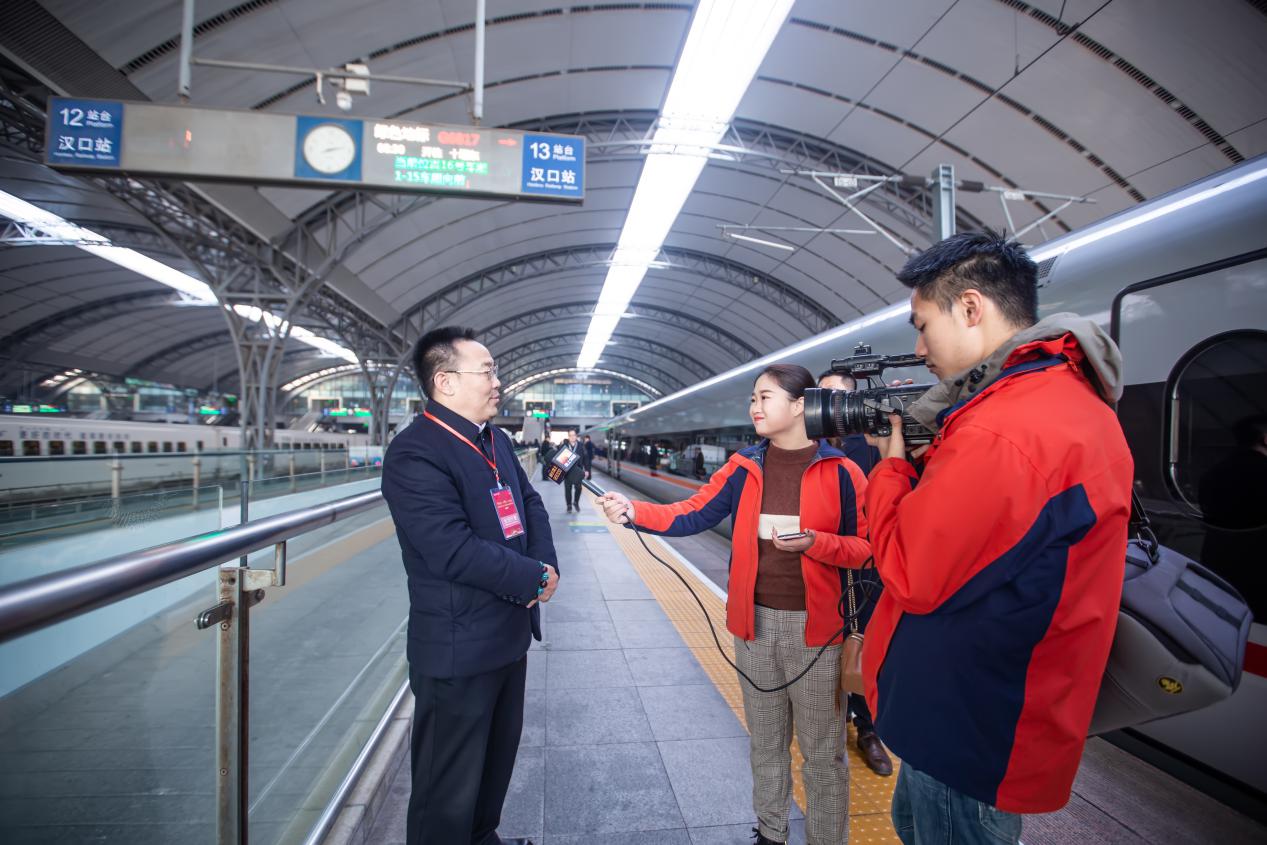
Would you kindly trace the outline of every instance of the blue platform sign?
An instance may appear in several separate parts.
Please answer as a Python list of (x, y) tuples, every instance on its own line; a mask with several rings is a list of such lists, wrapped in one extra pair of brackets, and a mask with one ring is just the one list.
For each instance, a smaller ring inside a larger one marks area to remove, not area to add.
[(62, 164), (97, 167), (120, 167), (124, 109), (122, 102), (94, 100), (81, 100), (53, 97), (48, 120), (50, 128), (47, 140), (47, 161), (51, 164)]
[(577, 138), (562, 138), (558, 136), (526, 134), (523, 139), (523, 150), (522, 193), (529, 194), (582, 198), (584, 194), (584, 140)]

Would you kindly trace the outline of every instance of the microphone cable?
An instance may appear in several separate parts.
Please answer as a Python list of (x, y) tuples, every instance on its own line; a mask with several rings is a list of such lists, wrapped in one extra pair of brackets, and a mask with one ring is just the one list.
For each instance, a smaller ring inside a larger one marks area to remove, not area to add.
[[(838, 610), (843, 622), (842, 627), (821, 646), (811, 661), (792, 679), (775, 687), (767, 688), (760, 686), (727, 655), (721, 644), (712, 619), (699, 596), (685, 577), (675, 568), (655, 553), (647, 543), (641, 530), (630, 521), (626, 523), (634, 532), (645, 551), (679, 580), (694, 599), (707, 623), (718, 653), (748, 684), (758, 691), (768, 693), (783, 691), (802, 679), (816, 664), (828, 648), (834, 644), (843, 646), (843, 638), (841, 643), (832, 643), (838, 637), (843, 637), (850, 625), (860, 616), (863, 609), (873, 599), (874, 585), (859, 579), (857, 584), (863, 586), (863, 600), (858, 603), (852, 619), (845, 609), (846, 596), (843, 592), (838, 604)], [(858, 570), (860, 572), (869, 567), (873, 569), (874, 559), (870, 556)], [(597, 485), (585, 484), (587, 490), (593, 493)]]

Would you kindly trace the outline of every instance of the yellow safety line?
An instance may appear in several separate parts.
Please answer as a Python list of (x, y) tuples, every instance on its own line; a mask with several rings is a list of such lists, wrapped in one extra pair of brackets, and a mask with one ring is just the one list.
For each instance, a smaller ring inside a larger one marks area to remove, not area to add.
[[(607, 523), (610, 533), (741, 723), (746, 725), (739, 682), (734, 670), (718, 654), (714, 641), (694, 599), (682, 584), (646, 552), (632, 531)], [(859, 845), (898, 842), (889, 814), (894, 784), (900, 763), (894, 758), (894, 775), (886, 778), (878, 776), (868, 768), (855, 743), (856, 733), (850, 725), (847, 740), (850, 775), (850, 842)], [(674, 568), (693, 585), (718, 633), (718, 637), (728, 657), (733, 660), (733, 638), (725, 629), (725, 604), (690, 571), (683, 567)], [(803, 759), (794, 737), (791, 749), (794, 799), (803, 812), (806, 805), (801, 769)], [(660, 538), (647, 536), (648, 544), (654, 548), (659, 543), (658, 555), (673, 564), (675, 556)]]

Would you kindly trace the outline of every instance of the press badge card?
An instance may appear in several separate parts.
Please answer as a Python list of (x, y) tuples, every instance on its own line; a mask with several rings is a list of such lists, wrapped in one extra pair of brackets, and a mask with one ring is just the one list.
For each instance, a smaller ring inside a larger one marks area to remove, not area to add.
[(506, 487), (498, 487), (489, 490), (506, 540), (525, 534), (525, 531), (510, 488)]

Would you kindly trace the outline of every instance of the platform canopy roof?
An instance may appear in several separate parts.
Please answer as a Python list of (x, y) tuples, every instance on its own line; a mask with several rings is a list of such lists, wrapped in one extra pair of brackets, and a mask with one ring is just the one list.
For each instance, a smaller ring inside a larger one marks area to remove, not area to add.
[[(1069, 206), (1021, 239), (1035, 244), (1267, 151), (1267, 5), (1259, 0), (797, 0), (741, 103), (719, 153), (710, 159), (598, 365), (627, 373), (667, 393), (907, 296), (894, 277), (906, 253), (883, 235), (781, 230), (866, 229), (866, 224), (800, 170), (924, 176), (949, 163), (960, 180), (1094, 199)], [(226, 271), (226, 260), (257, 260), (259, 302), (273, 285), (290, 296), (317, 272), (316, 289), (294, 320), (370, 358), (398, 356), (423, 329), (452, 322), (482, 331), (505, 372), (520, 377), (574, 365), (644, 162), (644, 152), (692, 19), (692, 2), (561, 2), (557, 0), (489, 0), (484, 125), (581, 134), (589, 140), (586, 199), (583, 206), (67, 176), (40, 165), (38, 114), (46, 93), (176, 102), (181, 4), (175, 0), (10, 0), (0, 41), (6, 118), (0, 188), (192, 274)], [(184, 303), (170, 290), (70, 245), (0, 247), (0, 353), (11, 373), (73, 366), (197, 387), (228, 386), (236, 376), (237, 351), (220, 308)], [(463, 81), (473, 79), (475, 0), (197, 0), (194, 53), (198, 58), (318, 68), (365, 61), (372, 73)], [(190, 103), (199, 106), (469, 124), (470, 92), (378, 82), (346, 112), (317, 101), (312, 78), (196, 66)], [(863, 200), (858, 208), (911, 249), (933, 238), (928, 191), (893, 185)], [(998, 193), (959, 193), (959, 227), (1009, 227)], [(277, 382), (331, 366), (331, 359), (291, 340)], [(1007, 204), (1020, 229), (1060, 203), (1036, 198)], [(758, 236), (794, 247), (782, 249), (725, 237), (722, 225), (776, 227)]]

